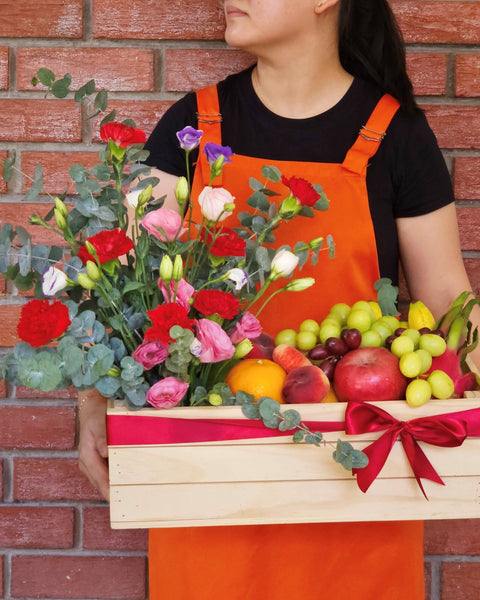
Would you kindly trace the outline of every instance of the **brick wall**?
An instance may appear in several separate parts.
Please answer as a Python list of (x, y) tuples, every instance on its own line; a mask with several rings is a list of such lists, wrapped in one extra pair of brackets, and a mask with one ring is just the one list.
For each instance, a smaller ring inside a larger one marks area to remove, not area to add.
[[(67, 183), (66, 171), (71, 163), (92, 161), (98, 139), (72, 99), (43, 99), (43, 93), (31, 86), (31, 78), (41, 65), (50, 68), (59, 76), (68, 71), (79, 85), (94, 76), (98, 84), (111, 91), (111, 103), (121, 119), (131, 117), (149, 133), (166, 108), (186, 91), (214, 81), (250, 63), (250, 57), (227, 48), (222, 41), (222, 18), (219, 0), (161, 1), (157, 2), (105, 0), (0, 0), (0, 162), (15, 147), (24, 173), (31, 174), (37, 161), (45, 166), (45, 187), (50, 193), (61, 192)], [(40, 395), (24, 389), (13, 390), (0, 383), (0, 598), (78, 598), (142, 600), (146, 597), (146, 534), (141, 531), (112, 532), (109, 528), (107, 507), (76, 468), (75, 396), (70, 391)], [(415, 90), (438, 137), (452, 175), (456, 196), (465, 261), (475, 289), (480, 291), (480, 171), (480, 1), (453, 0), (391, 0), (408, 45), (408, 63)], [(428, 600), (472, 600), (480, 597), (480, 538), (476, 533), (477, 521), (429, 522), (426, 527), (425, 556)], [(33, 207), (20, 201), (26, 184), (18, 174), (7, 186), (0, 178), (0, 220), (24, 224)], [(15, 324), (21, 300), (0, 280), (0, 348), (15, 342)], [(35, 230), (35, 241), (52, 241), (44, 232)]]

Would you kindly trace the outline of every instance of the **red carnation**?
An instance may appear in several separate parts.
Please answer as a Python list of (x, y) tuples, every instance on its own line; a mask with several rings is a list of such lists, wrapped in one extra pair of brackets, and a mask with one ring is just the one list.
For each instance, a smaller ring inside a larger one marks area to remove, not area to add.
[(146, 135), (143, 131), (119, 122), (112, 122), (104, 124), (101, 128), (100, 133), (102, 141), (108, 142), (111, 140), (118, 146), (124, 148), (134, 144), (143, 144), (147, 139)]
[(234, 318), (239, 313), (239, 299), (227, 292), (219, 290), (201, 290), (195, 296), (193, 305), (195, 309), (205, 316), (208, 316), (218, 314), (221, 318), (230, 319)]
[[(245, 255), (246, 241), (239, 236), (235, 231), (227, 227), (220, 227), (210, 231), (203, 230), (201, 236), (202, 241), (206, 241), (207, 246), (210, 247), (210, 253), (215, 256), (221, 257), (232, 256), (237, 256), (244, 257)], [(212, 240), (213, 236), (219, 234), (216, 238), (212, 246)]]
[(188, 318), (188, 313), (185, 308), (175, 303), (168, 303), (159, 306), (152, 310), (147, 311), (148, 316), (152, 322), (152, 326), (147, 329), (144, 337), (145, 341), (160, 339), (164, 344), (168, 344), (172, 340), (170, 336), (170, 330), (175, 324), (185, 329), (189, 329), (192, 331), (196, 320)]
[[(86, 240), (93, 245), (97, 253), (100, 263), (102, 264), (125, 254), (129, 252), (134, 246), (132, 240), (126, 236), (125, 230), (119, 229), (101, 231)], [(90, 254), (85, 246), (81, 246), (77, 254), (84, 264), (89, 260), (95, 261), (95, 258)]]
[(291, 193), (299, 202), (303, 206), (313, 207), (320, 198), (320, 194), (316, 191), (311, 183), (304, 179), (293, 176), (289, 178), (289, 179), (282, 175), (282, 183), (290, 189)]
[(42, 346), (61, 336), (67, 329), (71, 323), (68, 309), (66, 305), (56, 300), (45, 300), (33, 299), (22, 307), (20, 318), (17, 328), (18, 335), (23, 341), (27, 342), (36, 347)]

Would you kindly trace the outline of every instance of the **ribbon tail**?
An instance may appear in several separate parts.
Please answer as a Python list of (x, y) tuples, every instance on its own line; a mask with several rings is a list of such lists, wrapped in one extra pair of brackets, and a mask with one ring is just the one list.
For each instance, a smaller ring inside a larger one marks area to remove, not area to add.
[(394, 428), (388, 430), (376, 440), (362, 451), (367, 455), (369, 462), (367, 466), (359, 469), (352, 469), (352, 473), (357, 476), (357, 484), (360, 490), (365, 493), (378, 475), (383, 467), (393, 446), (398, 435), (398, 430)]
[(402, 431), (402, 442), (408, 459), (416, 480), (425, 498), (428, 500), (428, 498), (421, 481), (421, 477), (429, 480), (442, 485), (446, 485), (445, 484), (432, 465), (418, 443), (412, 435)]

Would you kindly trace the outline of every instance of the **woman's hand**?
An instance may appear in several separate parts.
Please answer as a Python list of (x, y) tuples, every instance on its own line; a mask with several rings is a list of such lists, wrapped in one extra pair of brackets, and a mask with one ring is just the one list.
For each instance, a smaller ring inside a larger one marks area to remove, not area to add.
[(100, 492), (107, 501), (109, 500), (109, 486), (107, 461), (108, 451), (106, 433), (106, 416), (107, 400), (93, 389), (87, 391), (79, 392), (79, 413), (80, 435), (78, 452), (79, 458), (79, 468), (86, 475), (90, 481)]

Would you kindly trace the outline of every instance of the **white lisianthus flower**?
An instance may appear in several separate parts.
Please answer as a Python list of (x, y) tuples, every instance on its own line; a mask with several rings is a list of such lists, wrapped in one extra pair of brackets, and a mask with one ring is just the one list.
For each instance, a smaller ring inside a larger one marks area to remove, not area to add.
[(241, 290), (246, 284), (248, 280), (247, 273), (242, 269), (238, 268), (234, 268), (229, 270), (226, 274), (227, 278), (235, 284), (235, 291)]
[(64, 289), (67, 285), (67, 277), (64, 272), (58, 269), (51, 265), (48, 270), (43, 274), (42, 279), (42, 291), (44, 295), (48, 297), (53, 296), (58, 292)]
[(138, 205), (139, 197), (141, 193), (143, 190), (139, 189), (128, 192), (126, 195), (126, 200), (128, 204), (132, 209), (136, 209)]
[(209, 222), (218, 222), (222, 221), (230, 215), (233, 211), (235, 198), (231, 195), (229, 191), (223, 188), (213, 188), (209, 186), (206, 186), (199, 195), (198, 200), (203, 215)]
[(200, 341), (198, 338), (194, 338), (189, 348), (190, 353), (194, 356), (198, 358), (200, 355), (202, 351), (202, 345)]
[(289, 277), (297, 266), (300, 258), (290, 251), (285, 249), (280, 249), (275, 255), (271, 263), (271, 268), (270, 279), (275, 280), (281, 277)]

